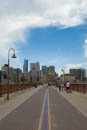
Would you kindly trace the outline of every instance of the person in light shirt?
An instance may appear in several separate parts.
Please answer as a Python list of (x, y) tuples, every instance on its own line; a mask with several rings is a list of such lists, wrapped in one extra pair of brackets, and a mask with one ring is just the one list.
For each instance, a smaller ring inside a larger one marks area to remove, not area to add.
[(68, 80), (66, 83), (66, 91), (70, 89), (70, 82)]

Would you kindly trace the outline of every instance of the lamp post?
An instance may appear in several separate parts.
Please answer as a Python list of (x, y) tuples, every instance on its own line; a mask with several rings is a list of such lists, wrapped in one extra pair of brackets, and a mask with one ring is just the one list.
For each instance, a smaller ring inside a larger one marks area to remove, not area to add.
[(65, 81), (64, 75), (65, 73), (65, 67), (62, 68), (63, 76), (63, 85)]
[(81, 83), (83, 79), (82, 76), (83, 72), (82, 74), (83, 69), (81, 67)]
[(8, 51), (8, 76), (7, 89), (7, 100), (9, 100), (9, 74), (10, 62), (10, 52), (13, 51), (13, 53), (12, 58), (16, 58), (15, 51), (15, 49), (14, 48), (10, 48)]

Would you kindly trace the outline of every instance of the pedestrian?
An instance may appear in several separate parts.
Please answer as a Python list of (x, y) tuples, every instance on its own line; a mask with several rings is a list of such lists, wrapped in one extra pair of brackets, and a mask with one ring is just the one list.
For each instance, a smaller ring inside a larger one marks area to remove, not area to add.
[(62, 92), (64, 88), (64, 84), (62, 84)]
[(60, 80), (58, 83), (59, 91), (61, 91), (62, 84)]
[(69, 92), (70, 88), (70, 82), (68, 80), (66, 83), (66, 92)]

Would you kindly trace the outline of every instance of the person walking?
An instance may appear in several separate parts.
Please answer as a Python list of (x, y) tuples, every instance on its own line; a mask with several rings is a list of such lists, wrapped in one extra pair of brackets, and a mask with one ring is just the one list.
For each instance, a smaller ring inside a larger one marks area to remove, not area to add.
[(64, 89), (64, 84), (62, 84), (62, 92)]
[(60, 80), (58, 83), (59, 91), (61, 91), (62, 84)]
[(70, 82), (68, 80), (66, 83), (66, 92), (69, 92), (70, 88)]

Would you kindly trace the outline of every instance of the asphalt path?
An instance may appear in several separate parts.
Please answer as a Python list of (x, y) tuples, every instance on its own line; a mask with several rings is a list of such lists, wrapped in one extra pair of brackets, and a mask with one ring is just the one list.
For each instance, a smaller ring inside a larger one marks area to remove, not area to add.
[(82, 114), (75, 108), (63, 97), (54, 89), (50, 87), (49, 88), (49, 99), (50, 105), (51, 121), (51, 126), (52, 130), (87, 130), (87, 118)]
[[(52, 128), (48, 130), (87, 130), (87, 118), (75, 108), (62, 96), (54, 89), (50, 86), (48, 87), (48, 91), (46, 91), (46, 87), (41, 88), (41, 89), (28, 99), (22, 104), (13, 111), (7, 115), (4, 119), (0, 120), (0, 130), (38, 130), (38, 129), (40, 125), (40, 121), (43, 127), (43, 125), (49, 125), (46, 123), (45, 123), (47, 119), (43, 117), (48, 117), (45, 115), (50, 115), (48, 119), (51, 121), (47, 121), (51, 127), (48, 128)], [(45, 97), (47, 97), (46, 99), (47, 99), (45, 102), (44, 98), (45, 100)], [(49, 106), (50, 110), (49, 108), (44, 106)], [(49, 98), (49, 104), (48, 101), (48, 96)], [(45, 114), (48, 112), (50, 114)], [(44, 126), (45, 129), (47, 127), (45, 126)], [(48, 110), (49, 111), (45, 110), (46, 109), (48, 109)], [(42, 109), (43, 111), (43, 114), (42, 113)], [(42, 104), (46, 103), (45, 104), (45, 105)], [(47, 92), (47, 96), (46, 95)], [(45, 111), (44, 113), (44, 109)], [(40, 118), (42, 117), (42, 119)], [(39, 129), (41, 130), (43, 129)], [(42, 120), (42, 123), (41, 121)]]
[(27, 100), (21, 105), (13, 111), (6, 117), (0, 121), (0, 130), (38, 130), (38, 128), (40, 117), (41, 112), (44, 98), (45, 94), (46, 88), (43, 88), (41, 89), (31, 97)]

